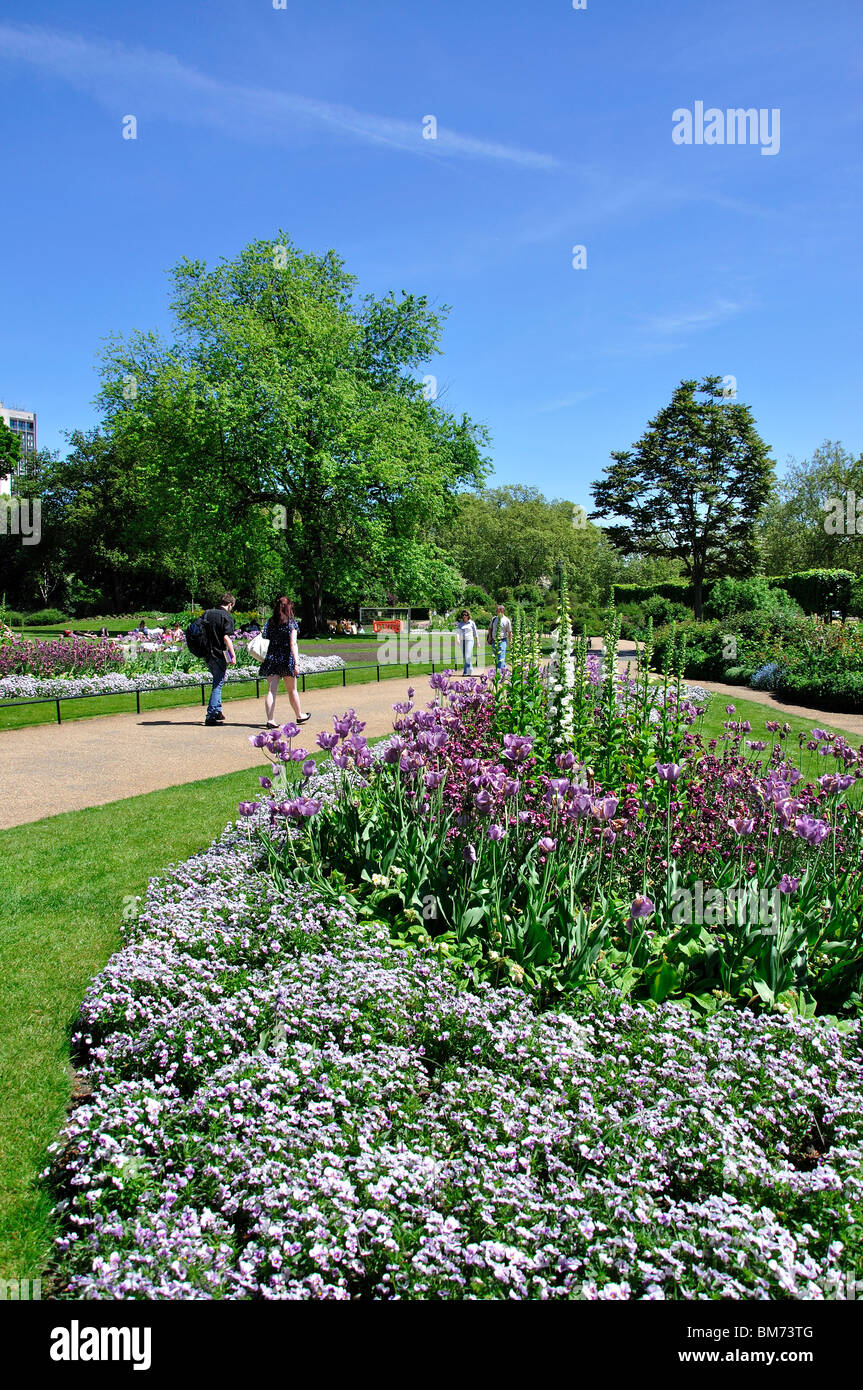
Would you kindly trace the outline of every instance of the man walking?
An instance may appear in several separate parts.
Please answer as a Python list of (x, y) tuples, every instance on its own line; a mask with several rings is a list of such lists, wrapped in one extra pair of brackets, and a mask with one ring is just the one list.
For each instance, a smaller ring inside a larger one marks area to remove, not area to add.
[(237, 659), (231, 638), (235, 628), (232, 612), (235, 606), (235, 599), (232, 594), (226, 593), (221, 596), (218, 607), (205, 611), (202, 621), (209, 640), (209, 649), (206, 659), (212, 678), (212, 688), (205, 721), (206, 726), (217, 726), (225, 721), (221, 705), (221, 695), (229, 661), (233, 665)]
[(506, 615), (502, 604), (498, 604), (496, 614), (489, 629), (488, 637), (495, 654), (497, 671), (504, 671), (506, 664), (506, 655), (507, 647), (512, 635), (512, 624)]

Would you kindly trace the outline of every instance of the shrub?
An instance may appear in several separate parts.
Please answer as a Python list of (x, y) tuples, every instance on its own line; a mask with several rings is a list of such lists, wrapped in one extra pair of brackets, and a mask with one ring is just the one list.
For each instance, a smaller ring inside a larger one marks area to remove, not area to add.
[(863, 711), (863, 670), (851, 671), (826, 671), (811, 675), (803, 673), (784, 673), (780, 676), (778, 690), (783, 698), (797, 701), (820, 709), (853, 712)]
[(30, 613), (27, 617), (27, 624), (33, 626), (49, 625), (53, 626), (70, 621), (69, 617), (60, 610), (51, 608), (45, 608), (45, 609)]
[[(660, 596), (673, 602), (688, 605), (691, 610), (692, 600), (692, 587), (690, 581), (683, 579), (645, 585), (626, 583), (612, 584), (612, 598), (617, 606), (629, 603), (642, 604), (654, 596)], [(712, 584), (708, 581), (703, 588), (705, 598), (711, 590)]]
[(771, 587), (770, 582), (763, 575), (743, 579), (726, 577), (716, 581), (704, 606), (704, 616), (708, 618), (729, 618), (740, 613), (758, 612), (767, 614), (779, 611), (800, 611), (798, 605), (788, 592), (783, 589)]
[(863, 574), (860, 574), (853, 582), (850, 588), (848, 613), (858, 617), (863, 617)]
[(814, 569), (798, 572), (773, 580), (773, 584), (789, 593), (806, 613), (826, 615), (834, 610), (848, 613), (851, 596), (851, 586), (856, 578), (851, 571), (836, 569)]

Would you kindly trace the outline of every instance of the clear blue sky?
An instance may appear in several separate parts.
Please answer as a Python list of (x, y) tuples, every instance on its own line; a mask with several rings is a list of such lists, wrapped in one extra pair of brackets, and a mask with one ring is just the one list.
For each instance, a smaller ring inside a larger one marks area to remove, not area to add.
[[(165, 270), (184, 255), (215, 261), (283, 225), (303, 249), (336, 248), (365, 289), (423, 292), (452, 307), (443, 357), (433, 365), (450, 408), (466, 411), (491, 429), (496, 482), (525, 482), (584, 503), (611, 450), (629, 446), (682, 377), (733, 374), (781, 468), (789, 454), (804, 458), (827, 436), (861, 451), (861, 156), (863, 12), (858, 0), (725, 0), (590, 0), (580, 12), (567, 0), (312, 0), (206, 0), (153, 0), (130, 6), (107, 0), (5, 0), (0, 26), (4, 189), (2, 235), (5, 321), (0, 348), (0, 399), (39, 411), (39, 445), (61, 446), (64, 430), (95, 423), (96, 353), (105, 334), (152, 327), (170, 331)], [(703, 106), (780, 109), (780, 152), (764, 155), (759, 145), (677, 145), (671, 139), (673, 110)], [(138, 140), (122, 139), (123, 116), (137, 117)], [(587, 269), (572, 269), (573, 245), (587, 246)], [(438, 141), (421, 138), (426, 115), (438, 121)]]

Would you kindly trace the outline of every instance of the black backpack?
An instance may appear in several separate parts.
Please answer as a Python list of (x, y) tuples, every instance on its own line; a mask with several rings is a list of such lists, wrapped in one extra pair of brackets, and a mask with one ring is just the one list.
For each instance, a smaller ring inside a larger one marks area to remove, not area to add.
[(205, 659), (210, 653), (210, 631), (202, 616), (193, 620), (186, 629), (185, 636), (187, 647), (194, 656)]

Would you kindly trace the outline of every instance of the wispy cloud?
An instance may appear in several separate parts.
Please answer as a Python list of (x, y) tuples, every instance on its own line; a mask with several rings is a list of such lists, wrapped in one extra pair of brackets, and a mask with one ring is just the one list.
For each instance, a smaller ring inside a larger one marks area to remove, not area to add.
[(168, 53), (95, 40), (43, 28), (0, 24), (0, 54), (8, 61), (28, 63), (91, 95), (103, 106), (120, 115), (133, 114), (142, 122), (149, 117), (229, 130), (236, 137), (272, 144), (294, 144), (297, 128), (316, 129), (430, 158), (454, 158), (493, 161), (544, 172), (559, 167), (559, 161), (551, 155), (458, 133), (439, 125), (436, 139), (423, 139), (421, 118), (411, 121), (377, 115), (346, 106), (269, 88), (246, 87), (210, 77)]
[(537, 414), (552, 413), (575, 406), (602, 393), (607, 388), (593, 388), (572, 393), (537, 406), (532, 413)]
[(682, 310), (676, 313), (654, 315), (646, 320), (643, 327), (645, 333), (658, 335), (662, 337), (715, 327), (742, 312), (748, 307), (747, 303), (719, 299), (709, 306)]

